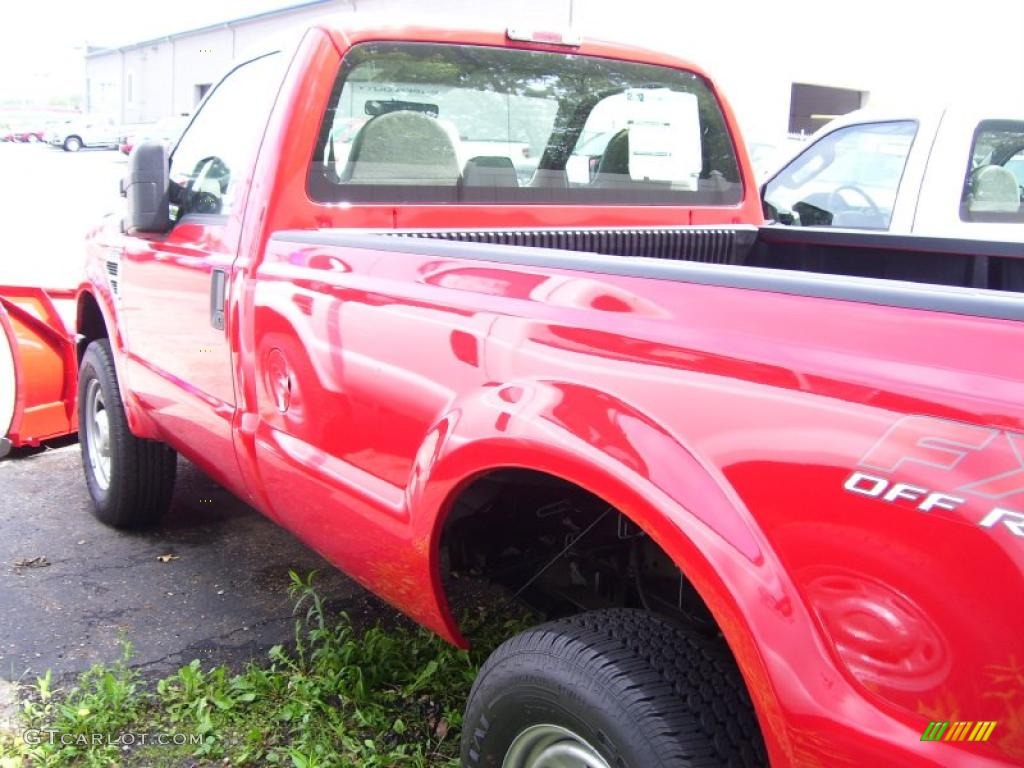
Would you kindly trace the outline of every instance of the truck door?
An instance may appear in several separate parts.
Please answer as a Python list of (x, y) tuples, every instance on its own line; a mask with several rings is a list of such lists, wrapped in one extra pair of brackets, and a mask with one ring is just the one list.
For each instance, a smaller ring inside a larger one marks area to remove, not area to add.
[(239, 65), (220, 82), (179, 140), (170, 159), (172, 229), (166, 235), (127, 237), (120, 264), (121, 315), (127, 350), (127, 371), (131, 389), (165, 434), (166, 440), (229, 488), (238, 471), (230, 433), (235, 404), (229, 335), (234, 330), (224, 310), (253, 166), (282, 73), (282, 55), (276, 52)]

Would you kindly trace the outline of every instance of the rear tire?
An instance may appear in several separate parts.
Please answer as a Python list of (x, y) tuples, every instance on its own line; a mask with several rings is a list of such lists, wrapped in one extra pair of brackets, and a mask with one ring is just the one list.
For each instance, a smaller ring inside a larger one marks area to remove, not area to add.
[(583, 614), (535, 627), (504, 642), (485, 663), (470, 693), (463, 725), (461, 765), (471, 768), (536, 768), (569, 757), (589, 768), (690, 768), (709, 766), (755, 767), (768, 764), (763, 742), (743, 681), (728, 650), (718, 642), (689, 631), (664, 618), (642, 611), (616, 609)]
[(64, 150), (70, 152), (77, 152), (82, 148), (83, 144), (82, 140), (76, 136), (72, 136), (65, 139), (63, 146)]
[(169, 507), (176, 475), (176, 452), (161, 442), (137, 438), (131, 433), (125, 415), (108, 339), (100, 339), (89, 344), (80, 365), (78, 395), (79, 433), (84, 471), (93, 506), (93, 513), (103, 523), (118, 528), (141, 528), (155, 523)]

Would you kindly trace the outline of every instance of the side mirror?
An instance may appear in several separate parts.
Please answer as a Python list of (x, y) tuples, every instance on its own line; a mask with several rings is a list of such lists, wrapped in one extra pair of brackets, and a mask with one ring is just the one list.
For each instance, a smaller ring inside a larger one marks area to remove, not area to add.
[(166, 233), (171, 227), (169, 192), (169, 159), (167, 147), (161, 142), (145, 142), (135, 146), (129, 158), (128, 176), (122, 183), (122, 193), (126, 198), (125, 230), (130, 233), (146, 232), (151, 233)]

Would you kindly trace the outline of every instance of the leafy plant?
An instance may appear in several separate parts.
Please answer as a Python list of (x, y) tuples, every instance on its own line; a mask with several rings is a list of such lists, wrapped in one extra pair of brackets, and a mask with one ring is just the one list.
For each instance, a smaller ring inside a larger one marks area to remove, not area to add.
[(114, 664), (90, 668), (67, 692), (54, 688), (50, 673), (35, 681), (23, 706), (26, 725), (70, 734), (179, 733), (202, 737), (201, 744), (132, 746), (128, 751), (118, 744), (26, 744), (20, 739), (0, 739), (0, 768), (79, 766), (175, 766), (190, 755), (201, 767), (224, 761), (237, 766), (266, 765), (299, 768), (346, 766), (384, 768), (456, 765), (462, 705), (481, 662), (496, 644), (525, 625), (528, 617), (519, 614), (498, 622), (484, 612), (464, 617), (462, 625), (480, 639), (472, 652), (456, 649), (424, 630), (412, 627), (355, 629), (347, 615), (329, 616), (314, 584), (314, 574), (302, 577), (292, 572), (289, 590), (296, 618), (293, 647), (273, 646), (263, 664), (252, 663), (237, 675), (224, 666), (206, 667), (197, 659), (148, 687), (131, 668), (132, 645), (122, 639), (122, 657)]

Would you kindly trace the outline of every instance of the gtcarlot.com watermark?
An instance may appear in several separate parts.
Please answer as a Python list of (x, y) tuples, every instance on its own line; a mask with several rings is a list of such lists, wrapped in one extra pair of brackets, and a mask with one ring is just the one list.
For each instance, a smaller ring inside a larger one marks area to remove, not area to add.
[(166, 733), (162, 732), (152, 733), (147, 732), (133, 733), (71, 733), (49, 728), (26, 729), (22, 734), (25, 742), (32, 746), (44, 744), (67, 746), (111, 746), (128, 747), (148, 745), (203, 745), (203, 735), (192, 733)]

